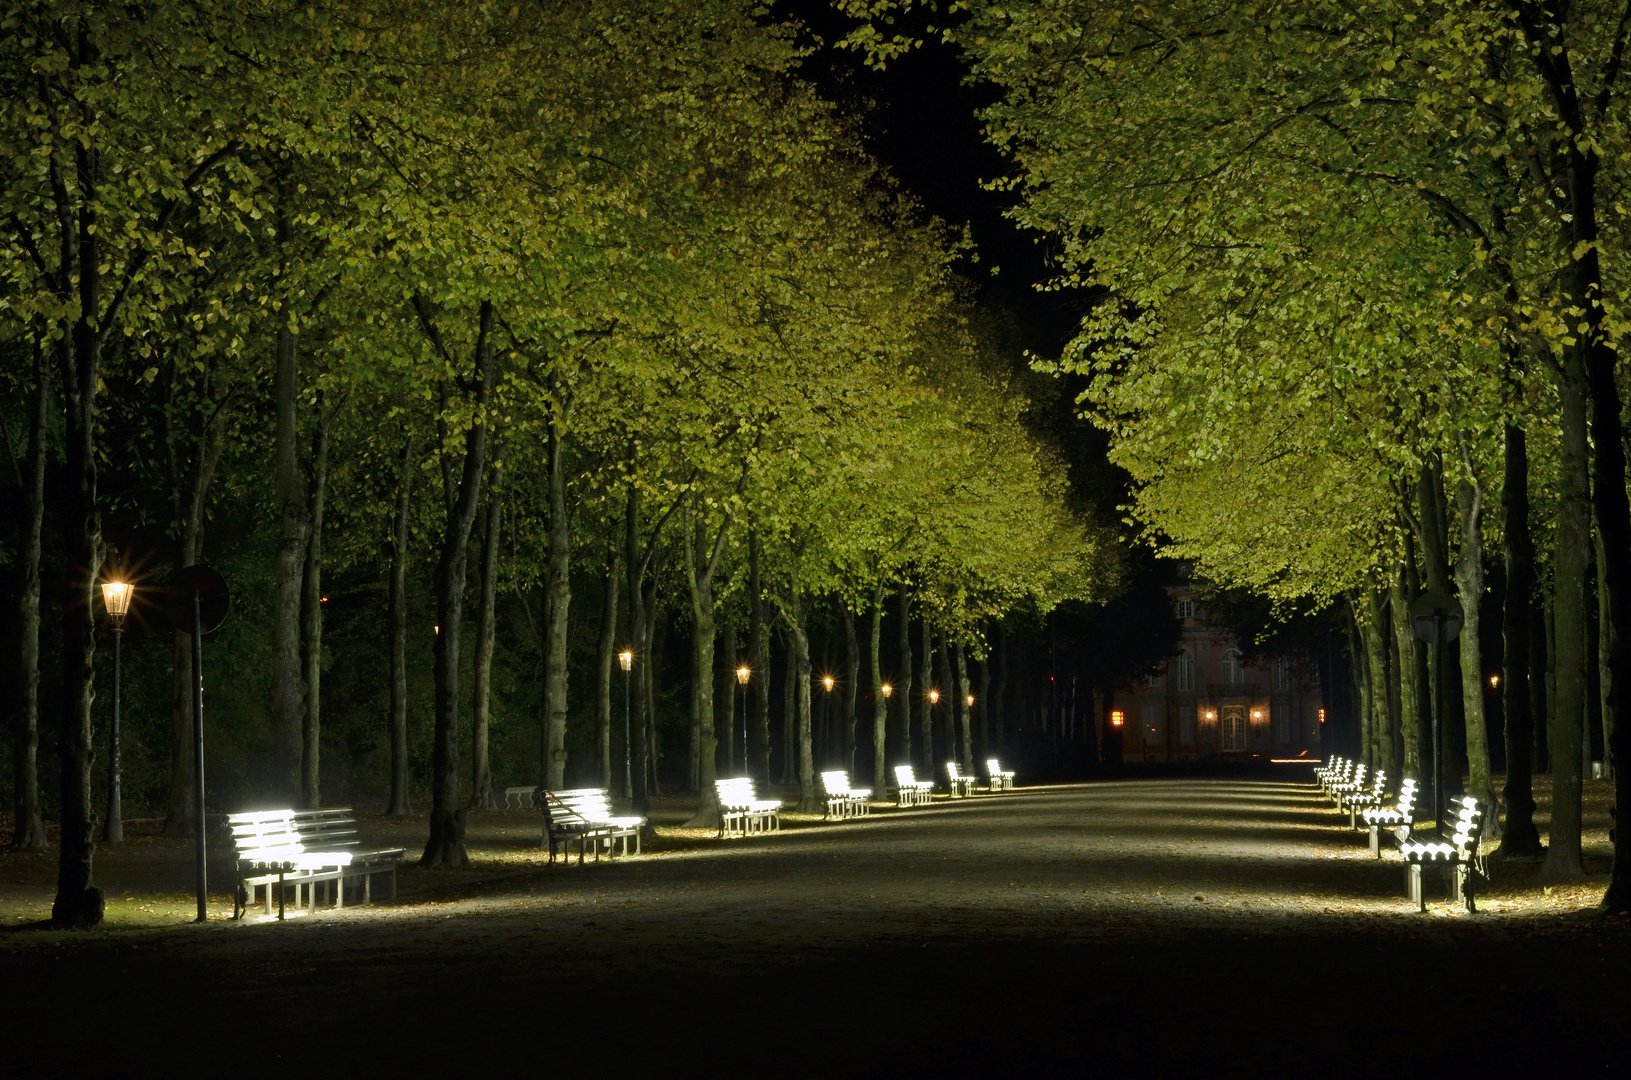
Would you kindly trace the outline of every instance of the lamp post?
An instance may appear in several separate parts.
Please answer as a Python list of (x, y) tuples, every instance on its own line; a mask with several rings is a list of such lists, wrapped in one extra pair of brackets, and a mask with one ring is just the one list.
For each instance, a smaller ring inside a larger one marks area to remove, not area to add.
[(924, 746), (925, 767), (928, 771), (930, 780), (934, 781), (936, 774), (933, 762), (932, 735), (935, 725), (934, 708), (937, 704), (940, 696), (938, 689), (930, 689), (927, 694), (929, 705), (929, 714), (927, 730), (931, 737), (931, 741)]
[(751, 675), (751, 669), (743, 664), (736, 669), (736, 678), (740, 688), (741, 705), (742, 755), (741, 761), (743, 776), (749, 775), (748, 760), (748, 736), (747, 723), (748, 719), (746, 697), (747, 689)]
[(969, 692), (966, 696), (966, 701), (968, 726), (963, 733), (964, 743), (963, 748), (965, 760), (970, 762), (970, 771), (973, 772), (971, 748), (967, 745), (969, 734), (972, 730), (972, 712), (975, 702), (975, 695)]
[(115, 642), (114, 655), (113, 703), (110, 739), (109, 802), (105, 825), (104, 839), (109, 842), (122, 842), (121, 755), (121, 657), (122, 633), (134, 588), (130, 583), (111, 580), (102, 584), (105, 607), (108, 613)]
[(822, 679), (824, 690), (823, 704), (822, 708), (823, 716), (821, 728), (822, 732), (823, 751), (822, 757), (830, 766), (832, 759), (831, 712), (831, 693), (835, 684), (835, 678), (830, 675), (824, 675)]
[(632, 799), (632, 770), (630, 709), (631, 691), (631, 675), (634, 656), (632, 650), (625, 649), (618, 654), (619, 664), (625, 675), (625, 784), (624, 797)]

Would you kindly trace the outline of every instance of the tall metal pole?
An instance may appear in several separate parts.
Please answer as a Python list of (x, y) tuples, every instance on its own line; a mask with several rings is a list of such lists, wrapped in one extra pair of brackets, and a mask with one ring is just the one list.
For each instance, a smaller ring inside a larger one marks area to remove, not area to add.
[(742, 743), (742, 775), (750, 775), (748, 764), (748, 739), (747, 684), (745, 681), (740, 683)]
[(192, 659), (195, 785), (195, 821), (196, 827), (195, 860), (197, 892), (197, 923), (207, 922), (207, 884), (204, 749), (202, 664), (201, 594), (196, 591), (193, 596), (194, 617)]
[(631, 666), (625, 668), (625, 782), (624, 793), (626, 798), (632, 799), (633, 795), (632, 783), (630, 703)]
[(121, 688), (121, 657), (122, 627), (113, 630), (115, 641), (112, 719), (110, 733), (109, 801), (105, 829), (105, 840), (109, 842), (119, 842), (123, 840), (122, 825), (121, 769), (121, 717), (120, 710)]

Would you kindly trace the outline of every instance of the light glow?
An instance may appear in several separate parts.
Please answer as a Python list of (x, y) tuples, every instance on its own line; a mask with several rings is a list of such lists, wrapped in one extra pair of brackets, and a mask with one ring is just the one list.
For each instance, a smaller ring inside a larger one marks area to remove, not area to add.
[(1322, 724), (1326, 722), (1326, 711), (1323, 707), (1318, 710), (1318, 718), (1320, 723)]
[(736, 677), (739, 684), (743, 686), (748, 685), (751, 674), (751, 669), (745, 665), (740, 667), (736, 671)]
[(134, 586), (127, 582), (107, 581), (102, 584), (105, 606), (116, 630), (120, 629), (128, 612)]
[(631, 671), (634, 658), (633, 651), (626, 649), (618, 653), (618, 658), (621, 669), (626, 673)]
[(881, 692), (886, 699), (892, 695), (893, 687), (889, 684), (885, 683), (880, 686)]
[(975, 702), (975, 696), (972, 694), (968, 694), (966, 700), (966, 702), (969, 707), (973, 706)]
[(940, 696), (938, 690), (931, 689), (928, 694), (928, 697), (931, 704), (937, 704)]
[(1110, 714), (1110, 722), (1112, 726), (1123, 726), (1125, 717), (1122, 710), (1112, 710)]
[(1489, 678), (1489, 684), (1492, 689), (1498, 688), (1500, 682), (1500, 678), (1499, 674), (1492, 674)]
[(822, 680), (825, 690), (829, 692), (834, 688), (835, 682), (834, 678), (829, 675), (828, 676), (824, 676)]

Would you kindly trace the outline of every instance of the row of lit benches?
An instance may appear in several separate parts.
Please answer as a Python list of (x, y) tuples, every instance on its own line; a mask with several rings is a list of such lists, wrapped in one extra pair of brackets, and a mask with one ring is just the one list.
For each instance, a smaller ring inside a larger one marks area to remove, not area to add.
[(1361, 821), (1368, 832), (1370, 850), (1380, 858), (1383, 833), (1393, 838), (1406, 865), (1406, 891), (1422, 912), (1426, 909), (1422, 878), (1424, 866), (1443, 866), (1450, 871), (1452, 898), (1471, 912), (1475, 911), (1473, 871), (1482, 869), (1478, 848), (1484, 825), (1484, 811), (1476, 798), (1470, 795), (1454, 800), (1446, 810), (1447, 820), (1436, 836), (1424, 836), (1416, 832), (1418, 781), (1407, 777), (1401, 783), (1392, 806), (1385, 806), (1387, 779), (1384, 771), (1378, 771), (1367, 781), (1367, 765), (1352, 759), (1337, 757), (1315, 773), (1315, 781), (1340, 812), (1348, 813), (1350, 828), (1358, 829)]

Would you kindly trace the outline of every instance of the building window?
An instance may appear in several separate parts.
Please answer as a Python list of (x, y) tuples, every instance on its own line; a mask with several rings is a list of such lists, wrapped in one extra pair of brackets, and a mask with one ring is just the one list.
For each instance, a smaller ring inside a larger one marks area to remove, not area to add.
[(1292, 738), (1291, 727), (1291, 717), (1289, 708), (1277, 708), (1271, 710), (1271, 718), (1274, 741), (1279, 744), (1289, 744)]
[(1172, 668), (1175, 679), (1175, 689), (1179, 692), (1192, 692), (1194, 688), (1194, 657), (1188, 648), (1183, 648), (1172, 663)]
[(1193, 747), (1196, 743), (1196, 708), (1192, 705), (1184, 705), (1179, 707), (1179, 736), (1178, 741), (1180, 745)]
[(1181, 620), (1188, 620), (1193, 618), (1193, 601), (1186, 599), (1176, 601), (1176, 611), (1177, 617)]
[(1229, 649), (1223, 653), (1220, 664), (1223, 686), (1232, 689), (1238, 689), (1244, 687), (1244, 666), (1242, 662), (1242, 653), (1237, 649)]
[(1291, 661), (1287, 658), (1277, 658), (1274, 662), (1272, 667), (1273, 689), (1277, 691), (1287, 691), (1291, 689)]
[(1145, 677), (1145, 687), (1155, 689), (1160, 688), (1161, 684), (1161, 676), (1159, 672), (1152, 672)]
[(1157, 704), (1145, 704), (1140, 707), (1143, 732), (1143, 740), (1146, 746), (1151, 747), (1165, 746), (1164, 706)]

